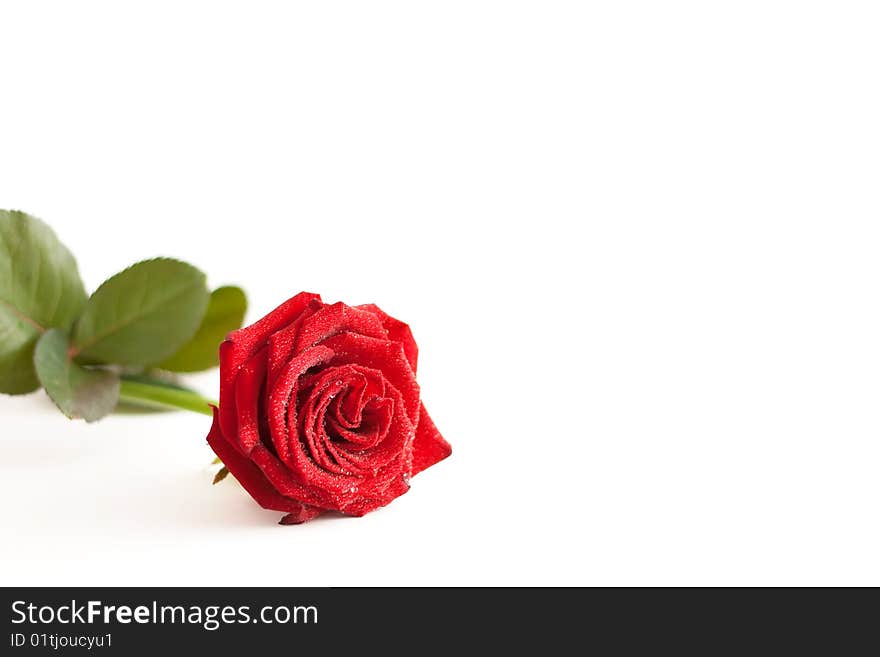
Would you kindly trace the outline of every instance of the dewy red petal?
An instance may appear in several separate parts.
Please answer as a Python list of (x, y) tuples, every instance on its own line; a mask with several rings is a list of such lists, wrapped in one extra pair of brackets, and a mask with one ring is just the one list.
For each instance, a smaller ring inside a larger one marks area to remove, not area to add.
[(261, 349), (253, 357), (242, 366), (235, 382), (235, 407), (237, 412), (238, 442), (244, 454), (248, 454), (260, 440), (260, 398), (261, 386), (266, 374), (266, 349)]
[[(318, 486), (313, 482), (305, 483), (309, 479), (289, 468), (267, 449), (261, 445), (257, 445), (250, 456), (253, 462), (261, 471), (268, 482), (277, 491), (284, 496), (297, 501), (323, 507), (340, 510), (339, 491), (346, 491), (354, 485), (354, 481), (342, 483), (338, 480), (336, 490), (327, 486)], [(306, 475), (312, 474), (307, 471)]]
[(343, 332), (350, 332), (379, 339), (388, 339), (388, 333), (377, 316), (372, 313), (347, 306), (341, 302), (330, 305), (326, 305), (304, 320), (299, 328), (293, 347), (293, 352), (298, 352), (306, 348), (320, 343), (328, 338)]
[(377, 306), (373, 304), (363, 304), (357, 308), (369, 311), (377, 316), (388, 333), (388, 338), (393, 341), (400, 342), (403, 347), (406, 356), (415, 374), (417, 370), (418, 348), (408, 325), (388, 315)]
[(297, 406), (296, 401), (298, 385), (301, 377), (311, 368), (319, 365), (329, 359), (333, 352), (321, 346), (317, 346), (291, 358), (286, 367), (267, 394), (266, 418), (272, 441), (276, 448), (277, 452), (288, 465), (292, 465), (292, 453), (297, 447), (299, 438), (295, 429), (297, 420)]
[(417, 474), (440, 461), (450, 456), (452, 450), (450, 445), (440, 434), (423, 405), (422, 405), (419, 424), (417, 429), (413, 446), (413, 475)]
[(213, 425), (207, 439), (208, 443), (230, 472), (241, 484), (259, 505), (266, 509), (285, 512), (294, 512), (302, 507), (302, 503), (289, 497), (282, 495), (276, 488), (272, 486), (259, 469), (252, 461), (241, 454), (236, 447), (229, 443), (221, 432), (217, 410), (215, 409)]
[(267, 338), (291, 323), (313, 302), (320, 302), (320, 296), (312, 293), (301, 292), (278, 307), (266, 316), (251, 326), (232, 332), (220, 347), (220, 420), (223, 431), (228, 435), (234, 434), (236, 430), (234, 404), (232, 400), (233, 386), (239, 370), (255, 351), (264, 345)]
[(372, 304), (353, 307), (340, 303), (324, 305), (317, 294), (300, 293), (256, 323), (231, 334), (220, 349), (221, 377), (220, 406), (207, 441), (229, 470), (262, 507), (287, 513), (281, 524), (300, 524), (329, 509), (358, 517), (387, 504), (408, 490), (410, 477), (448, 456), (451, 450), (424, 409), (415, 377), (418, 350), (409, 327)]
[(280, 520), (278, 524), (287, 525), (294, 525), (301, 524), (318, 516), (323, 512), (321, 509), (307, 505), (302, 505), (297, 510), (289, 513)]
[(386, 381), (400, 391), (406, 406), (405, 411), (413, 423), (417, 424), (419, 409), (420, 390), (413, 371), (405, 355), (401, 343), (378, 339), (349, 332), (344, 332), (327, 339), (322, 344), (334, 352), (327, 365), (348, 364), (357, 364), (381, 371)]

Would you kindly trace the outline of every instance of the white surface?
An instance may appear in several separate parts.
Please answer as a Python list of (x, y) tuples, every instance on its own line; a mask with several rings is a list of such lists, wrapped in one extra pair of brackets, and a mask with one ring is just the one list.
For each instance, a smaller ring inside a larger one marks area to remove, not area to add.
[[(251, 293), (251, 321), (302, 288), (353, 303), (374, 302), (411, 323), (421, 348), (419, 376), (428, 408), (455, 451), (452, 458), (416, 478), (411, 493), (368, 518), (321, 520), (299, 527), (276, 527), (280, 514), (261, 510), (233, 483), (212, 487), (206, 418), (194, 415), (116, 416), (94, 427), (67, 422), (40, 397), (0, 399), (0, 584), (237, 584), (321, 585), (402, 584), (880, 584), (880, 443), (880, 231), (880, 86), (880, 18), (876, 3), (750, 2), (438, 3), (153, 2), (138, 9), (118, 2), (3, 3), (0, 9), (0, 207), (21, 208), (48, 220), (76, 253), (89, 288), (132, 261), (162, 254), (193, 260), (218, 284), (237, 281)], [(194, 381), (208, 394), (216, 392), (216, 373)]]

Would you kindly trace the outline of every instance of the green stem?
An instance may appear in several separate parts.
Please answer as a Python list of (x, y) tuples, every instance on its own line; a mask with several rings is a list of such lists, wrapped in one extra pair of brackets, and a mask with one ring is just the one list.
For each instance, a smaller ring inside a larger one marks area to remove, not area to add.
[(134, 380), (123, 377), (121, 382), (120, 395), (120, 401), (157, 409), (181, 409), (213, 416), (211, 405), (217, 406), (217, 402), (205, 398), (195, 392), (159, 383), (147, 383), (141, 380)]

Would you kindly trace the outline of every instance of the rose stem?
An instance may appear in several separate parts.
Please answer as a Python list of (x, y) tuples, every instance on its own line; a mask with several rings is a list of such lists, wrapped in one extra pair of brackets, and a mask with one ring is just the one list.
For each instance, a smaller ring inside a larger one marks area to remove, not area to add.
[(120, 401), (158, 409), (181, 409), (213, 416), (212, 404), (216, 406), (217, 402), (204, 398), (196, 392), (160, 384), (154, 384), (123, 378), (120, 387)]

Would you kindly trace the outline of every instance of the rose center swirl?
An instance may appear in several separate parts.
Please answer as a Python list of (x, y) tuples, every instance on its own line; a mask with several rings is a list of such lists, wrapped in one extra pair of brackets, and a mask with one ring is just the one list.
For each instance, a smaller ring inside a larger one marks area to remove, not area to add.
[(394, 415), (394, 400), (386, 395), (386, 383), (379, 372), (354, 365), (346, 365), (327, 369), (303, 378), (297, 400), (300, 438), (302, 448), (317, 465), (329, 472), (347, 475), (366, 474), (365, 469), (375, 451), (380, 450), (389, 433)]

